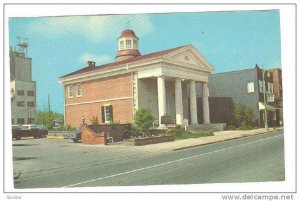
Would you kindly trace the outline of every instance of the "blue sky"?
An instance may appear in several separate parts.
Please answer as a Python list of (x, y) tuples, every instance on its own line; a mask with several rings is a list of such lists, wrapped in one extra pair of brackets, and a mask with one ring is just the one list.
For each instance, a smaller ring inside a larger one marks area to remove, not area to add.
[(90, 16), (50, 17), (10, 18), (9, 25), (9, 46), (16, 46), (18, 36), (29, 39), (28, 56), (32, 58), (32, 64), (33, 80), (37, 81), (37, 109), (42, 110), (47, 107), (47, 98), (49, 93), (51, 100), (51, 107), (53, 111), (63, 113), (64, 98), (62, 85), (58, 82), (58, 78), (64, 75), (77, 70), (86, 66), (86, 61), (91, 60), (96, 61), (97, 65), (113, 62), (118, 48), (117, 39), (122, 31), (127, 28), (133, 29), (140, 40), (139, 45), (141, 54), (145, 54), (188, 44), (194, 45), (215, 69), (214, 73), (244, 69), (254, 67), (256, 63), (266, 68), (281, 66), (280, 31), (280, 22), (279, 11), (275, 10), (267, 11), (250, 11), (216, 12), (177, 13), (157, 14)]

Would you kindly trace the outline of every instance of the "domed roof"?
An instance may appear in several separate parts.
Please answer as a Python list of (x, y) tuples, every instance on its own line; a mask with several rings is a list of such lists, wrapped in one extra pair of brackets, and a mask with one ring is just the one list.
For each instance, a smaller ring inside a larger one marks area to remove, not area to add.
[(128, 49), (126, 50), (122, 50), (117, 53), (116, 57), (127, 56), (131, 56), (136, 57), (134, 56), (139, 56), (141, 55), (139, 51), (137, 50), (132, 49)]
[(135, 31), (129, 30), (131, 29), (127, 29), (122, 32), (120, 37), (133, 37), (137, 38), (134, 32)]

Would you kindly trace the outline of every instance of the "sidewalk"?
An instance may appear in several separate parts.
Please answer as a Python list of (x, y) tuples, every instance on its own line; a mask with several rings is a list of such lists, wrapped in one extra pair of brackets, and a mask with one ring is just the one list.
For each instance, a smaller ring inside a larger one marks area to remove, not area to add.
[[(181, 140), (177, 140), (170, 142), (161, 143), (142, 146), (141, 147), (148, 149), (157, 150), (172, 151), (177, 150), (194, 147), (213, 143), (220, 142), (228, 140), (236, 139), (244, 137), (252, 136), (260, 134), (266, 133), (265, 129), (263, 128), (258, 128), (260, 129), (248, 130), (244, 130), (224, 131), (220, 131), (214, 132), (214, 136), (202, 137), (196, 138), (192, 138)], [(275, 131), (271, 127), (268, 132), (270, 132)], [(275, 130), (281, 130), (284, 128), (278, 128)]]

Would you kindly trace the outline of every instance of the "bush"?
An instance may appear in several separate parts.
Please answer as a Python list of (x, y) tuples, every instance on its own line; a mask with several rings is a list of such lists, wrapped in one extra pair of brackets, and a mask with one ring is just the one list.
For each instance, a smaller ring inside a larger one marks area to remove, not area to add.
[(226, 130), (236, 130), (237, 128), (233, 125), (228, 125), (226, 128)]
[(237, 125), (239, 126), (243, 125), (250, 126), (253, 124), (253, 113), (251, 109), (243, 105), (239, 104), (238, 103), (235, 107), (234, 114)]
[(149, 134), (149, 130), (152, 126), (153, 121), (154, 119), (150, 111), (142, 108), (143, 109), (138, 109), (135, 114), (134, 119), (135, 126), (136, 126), (138, 130), (142, 133), (143, 137), (144, 137)]
[(91, 124), (94, 125), (99, 125), (98, 116), (93, 116), (92, 119), (90, 119)]
[(135, 137), (133, 138), (139, 137), (143, 135), (140, 129), (135, 125), (133, 125), (130, 131), (131, 135), (131, 137)]

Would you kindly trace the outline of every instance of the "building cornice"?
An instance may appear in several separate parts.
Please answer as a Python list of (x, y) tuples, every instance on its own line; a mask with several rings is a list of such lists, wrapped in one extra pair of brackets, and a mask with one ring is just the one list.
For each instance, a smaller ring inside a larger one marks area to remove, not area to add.
[(131, 96), (127, 97), (113, 98), (110, 99), (96, 100), (91, 101), (79, 102), (75, 103), (65, 104), (65, 106), (72, 106), (86, 104), (98, 103), (105, 102), (117, 101), (120, 100), (133, 99), (133, 97)]

